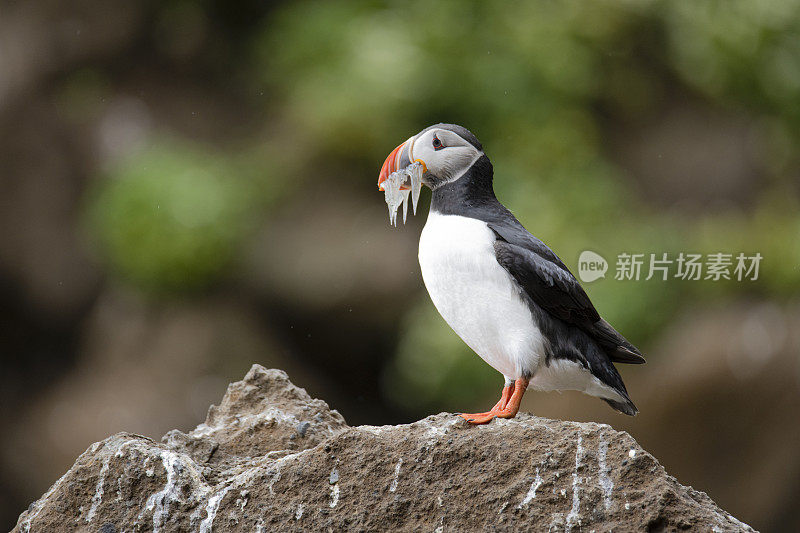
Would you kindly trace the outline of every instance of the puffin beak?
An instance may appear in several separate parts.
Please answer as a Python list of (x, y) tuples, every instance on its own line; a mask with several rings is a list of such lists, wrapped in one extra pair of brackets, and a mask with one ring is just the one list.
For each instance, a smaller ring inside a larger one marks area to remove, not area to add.
[[(382, 191), (382, 183), (387, 179), (389, 175), (396, 171), (409, 165), (410, 163), (406, 148), (408, 141), (406, 141), (394, 149), (388, 156), (383, 164), (379, 175), (378, 184), (378, 189)], [(410, 188), (402, 184), (401, 190), (409, 189)]]
[[(412, 164), (413, 161), (421, 164), (423, 168), (423, 172), (427, 173), (427, 166), (422, 159), (412, 159), (413, 155), (414, 142), (416, 136), (413, 136), (407, 140), (392, 151), (384, 162), (379, 175), (378, 184), (378, 189), (383, 190), (381, 185), (388, 177), (392, 173), (405, 168)], [(411, 187), (403, 183), (400, 188), (402, 190), (407, 190)]]

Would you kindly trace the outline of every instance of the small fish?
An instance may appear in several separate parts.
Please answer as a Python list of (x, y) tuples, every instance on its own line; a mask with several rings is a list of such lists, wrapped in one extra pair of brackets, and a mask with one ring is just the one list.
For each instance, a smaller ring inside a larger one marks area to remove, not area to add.
[(397, 226), (397, 211), (402, 203), (403, 208), (403, 223), (406, 224), (409, 197), (411, 197), (413, 213), (416, 214), (416, 210), (422, 185), (423, 166), (420, 163), (416, 162), (404, 168), (390, 174), (378, 187), (385, 192), (385, 200), (388, 207), (390, 224)]

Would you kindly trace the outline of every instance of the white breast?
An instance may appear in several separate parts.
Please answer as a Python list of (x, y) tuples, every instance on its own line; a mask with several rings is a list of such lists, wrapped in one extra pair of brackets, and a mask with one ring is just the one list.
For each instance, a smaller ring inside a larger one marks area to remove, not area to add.
[(419, 260), (424, 282), (434, 304), (444, 319), (466, 344), (490, 365), (510, 379), (520, 378), (524, 369), (534, 373), (544, 359), (543, 338), (510, 275), (497, 263), (493, 246), (495, 235), (483, 221), (454, 215), (442, 215), (431, 212), (420, 237)]

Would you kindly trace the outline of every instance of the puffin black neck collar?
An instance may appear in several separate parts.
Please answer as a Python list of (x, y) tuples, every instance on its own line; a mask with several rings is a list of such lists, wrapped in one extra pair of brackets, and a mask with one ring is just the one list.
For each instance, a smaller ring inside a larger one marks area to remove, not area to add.
[(457, 180), (440, 185), (433, 189), (432, 194), (431, 211), (443, 214), (470, 216), (470, 212), (474, 210), (482, 210), (499, 203), (493, 191), (493, 167), (488, 157), (484, 154), (480, 156), (466, 172)]

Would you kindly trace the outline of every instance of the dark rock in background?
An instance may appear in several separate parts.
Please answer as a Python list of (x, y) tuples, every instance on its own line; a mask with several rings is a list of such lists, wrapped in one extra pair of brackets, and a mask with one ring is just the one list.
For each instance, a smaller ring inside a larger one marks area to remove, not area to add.
[(602, 424), (555, 421), (526, 415), (473, 428), (450, 414), (435, 415), (409, 425), (349, 427), (339, 413), (292, 384), (284, 372), (254, 365), (243, 381), (231, 384), (220, 406), (210, 408), (206, 422), (187, 434), (172, 430), (159, 443), (139, 435), (120, 433), (92, 445), (43, 497), (22, 514), (14, 531), (150, 530), (163, 531), (235, 531), (324, 530), (525, 530), (642, 530), (753, 531), (717, 506), (707, 495), (681, 485), (627, 434)]

